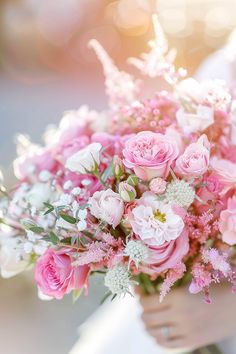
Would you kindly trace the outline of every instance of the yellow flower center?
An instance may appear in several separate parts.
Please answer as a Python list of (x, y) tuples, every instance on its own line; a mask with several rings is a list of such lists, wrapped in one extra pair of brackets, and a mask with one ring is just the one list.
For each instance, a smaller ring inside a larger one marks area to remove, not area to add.
[(166, 215), (165, 213), (161, 213), (161, 212), (158, 208), (154, 213), (154, 218), (158, 220), (163, 223), (167, 222), (166, 221)]

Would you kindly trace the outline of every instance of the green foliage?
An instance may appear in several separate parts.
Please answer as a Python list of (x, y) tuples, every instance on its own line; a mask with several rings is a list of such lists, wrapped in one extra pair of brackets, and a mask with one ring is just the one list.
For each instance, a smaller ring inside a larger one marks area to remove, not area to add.
[(67, 222), (71, 224), (76, 224), (77, 221), (76, 218), (73, 217), (69, 215), (64, 213), (60, 213), (60, 217)]

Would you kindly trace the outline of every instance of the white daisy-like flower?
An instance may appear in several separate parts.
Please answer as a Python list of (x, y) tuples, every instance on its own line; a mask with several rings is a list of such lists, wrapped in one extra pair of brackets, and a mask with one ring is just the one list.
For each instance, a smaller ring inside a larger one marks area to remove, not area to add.
[(132, 284), (132, 282), (130, 279), (130, 274), (127, 267), (122, 265), (119, 265), (109, 270), (108, 271), (105, 276), (104, 282), (106, 287), (108, 287), (112, 294), (121, 295), (125, 295), (126, 293), (130, 293), (130, 288)]
[(135, 234), (138, 235), (142, 242), (149, 246), (153, 246), (155, 247), (163, 245), (166, 242), (177, 239), (181, 234), (184, 228), (184, 222), (182, 218), (173, 211), (171, 203), (167, 203), (166, 201), (160, 201), (154, 193), (150, 192), (145, 192), (142, 197), (138, 200), (138, 204), (132, 211), (130, 219), (130, 223)]
[(188, 208), (193, 202), (195, 198), (195, 191), (193, 187), (187, 182), (184, 180), (180, 180), (176, 179), (169, 183), (166, 190), (165, 196), (168, 202), (180, 205), (180, 206)]
[(132, 260), (135, 264), (136, 268), (138, 268), (139, 264), (139, 263), (143, 262), (147, 259), (149, 254), (148, 249), (141, 241), (131, 240), (126, 244), (126, 245), (124, 254), (129, 257), (131, 263)]

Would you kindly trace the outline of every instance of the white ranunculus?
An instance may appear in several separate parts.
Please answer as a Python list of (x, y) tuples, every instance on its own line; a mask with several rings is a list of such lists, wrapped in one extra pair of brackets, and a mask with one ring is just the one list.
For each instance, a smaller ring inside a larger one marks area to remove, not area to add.
[(25, 253), (24, 252), (23, 248), (19, 246), (19, 241), (17, 237), (8, 237), (10, 238), (5, 238), (1, 241), (2, 243), (0, 247), (0, 262), (1, 276), (4, 278), (9, 278), (14, 276), (24, 271), (28, 265), (28, 261), (21, 256)]
[(195, 113), (190, 113), (186, 112), (181, 108), (177, 111), (176, 116), (179, 125), (186, 133), (190, 133), (204, 130), (212, 124), (214, 123), (214, 112), (213, 108), (206, 106), (202, 105), (198, 105)]
[(103, 146), (99, 143), (93, 143), (82, 149), (80, 150), (76, 153), (67, 159), (66, 164), (66, 169), (67, 167), (70, 171), (79, 173), (83, 174), (89, 172), (87, 171), (91, 172), (97, 167), (95, 166), (100, 164), (100, 154), (102, 147)]
[(50, 184), (42, 183), (35, 183), (26, 195), (25, 197), (27, 201), (28, 202), (34, 207), (37, 209), (39, 209), (43, 208), (44, 204), (42, 203), (49, 201), (54, 193), (52, 189), (51, 188)]

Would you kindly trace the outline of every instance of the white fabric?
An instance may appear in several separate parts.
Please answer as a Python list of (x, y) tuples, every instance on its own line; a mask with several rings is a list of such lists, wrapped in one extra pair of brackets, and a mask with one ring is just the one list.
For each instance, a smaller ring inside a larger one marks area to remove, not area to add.
[[(146, 331), (140, 317), (141, 309), (137, 299), (127, 296), (123, 299), (117, 300), (110, 302), (108, 301), (96, 311), (86, 323), (80, 327), (80, 339), (78, 342), (69, 354), (165, 354), (169, 353), (171, 354), (180, 353), (180, 351), (167, 351), (157, 346), (153, 338), (150, 337)], [(181, 354), (183, 354), (184, 350), (181, 350)]]

